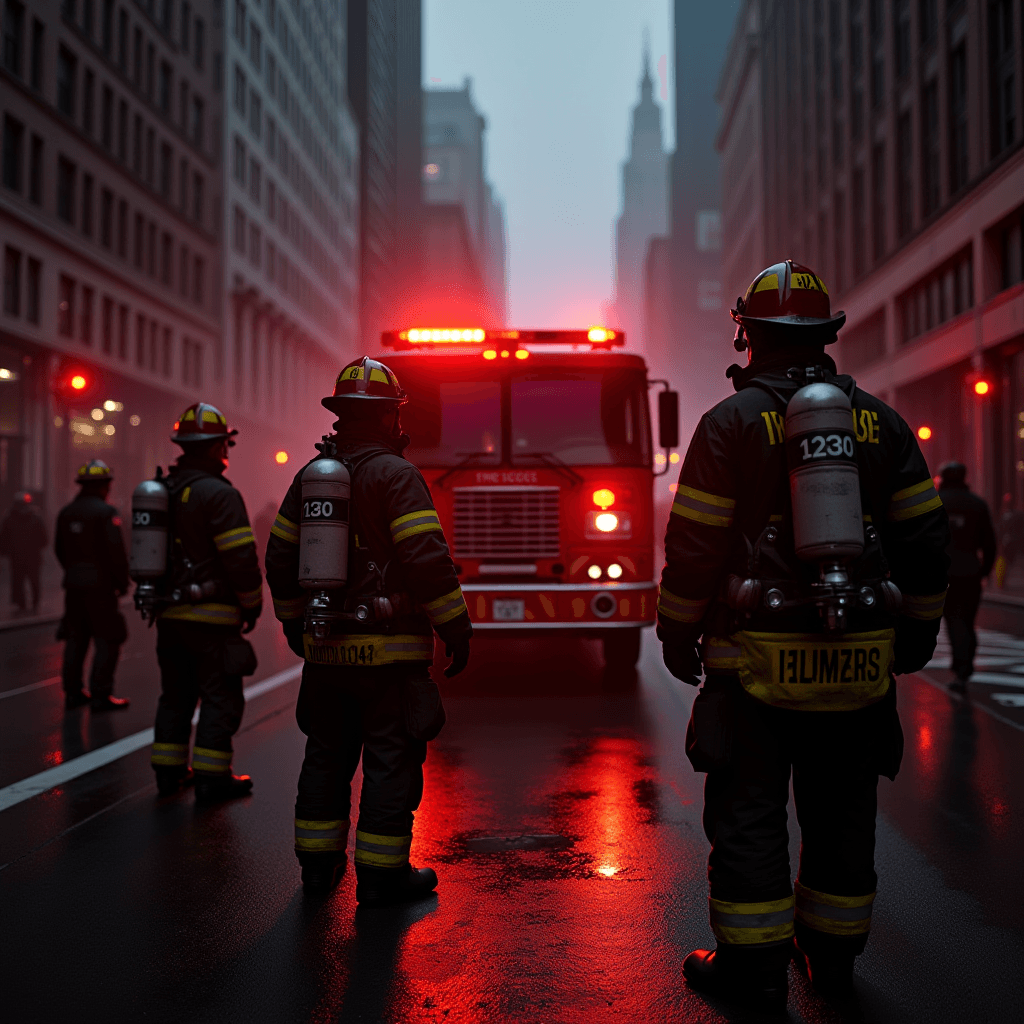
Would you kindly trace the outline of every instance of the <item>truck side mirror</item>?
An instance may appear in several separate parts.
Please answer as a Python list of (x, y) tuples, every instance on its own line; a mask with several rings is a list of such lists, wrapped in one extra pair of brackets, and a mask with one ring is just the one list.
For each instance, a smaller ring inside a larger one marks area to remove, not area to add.
[(670, 390), (665, 390), (658, 393), (658, 408), (659, 446), (666, 449), (679, 447), (679, 416), (678, 393)]

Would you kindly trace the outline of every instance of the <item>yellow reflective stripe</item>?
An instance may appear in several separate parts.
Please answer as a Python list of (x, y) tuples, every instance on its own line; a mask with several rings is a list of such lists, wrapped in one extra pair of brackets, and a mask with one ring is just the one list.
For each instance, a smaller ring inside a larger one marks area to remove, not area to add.
[(731, 526), (734, 518), (736, 501), (680, 484), (677, 489), (675, 502), (672, 507), (672, 512), (690, 520), (708, 525), (723, 527)]
[(716, 938), (721, 942), (734, 945), (749, 945), (783, 941), (792, 937), (794, 933), (794, 918), (795, 896), (790, 896), (780, 900), (757, 903), (735, 903), (709, 899), (710, 922)]
[(222, 552), (251, 543), (255, 544), (255, 539), (250, 526), (243, 526), (226, 531), (214, 536), (213, 540), (218, 550)]
[(835, 935), (856, 935), (868, 933), (870, 929), (872, 906), (876, 893), (853, 897), (828, 894), (806, 888), (797, 881), (795, 889), (797, 919), (814, 930)]
[(236, 594), (242, 607), (249, 609), (254, 608), (262, 604), (262, 585), (260, 587), (248, 592), (240, 592), (236, 591)]
[(271, 534), (288, 543), (295, 544), (299, 544), (299, 526), (286, 518), (279, 512), (271, 529)]
[(276, 618), (281, 621), (287, 621), (299, 618), (303, 616), (308, 596), (304, 594), (298, 597), (290, 599), (283, 599), (273, 598), (273, 604)]
[(233, 752), (195, 746), (194, 751), (194, 755), (200, 755), (211, 759), (231, 762)]
[(232, 751), (221, 751), (210, 748), (204, 748), (196, 746), (193, 750), (192, 765), (195, 772), (206, 773), (225, 774), (231, 772)]
[(903, 594), (903, 611), (908, 617), (921, 620), (934, 620), (942, 617), (946, 591), (937, 594), (929, 595), (917, 595)]
[(317, 639), (308, 634), (303, 634), (304, 658), (310, 663), (342, 667), (370, 667), (401, 662), (429, 662), (433, 660), (433, 636), (409, 635), (371, 635), (347, 634), (332, 636), (322, 640)]
[(349, 819), (324, 821), (300, 819), (296, 818), (294, 826), (294, 846), (297, 851), (314, 852), (332, 852), (343, 851), (347, 845)]
[(469, 614), (460, 585), (453, 591), (422, 606), (434, 626), (441, 625), (453, 619), (464, 612)]
[(389, 525), (393, 541), (397, 543), (412, 536), (425, 532), (442, 530), (436, 510), (426, 509), (404, 515), (392, 521)]
[(182, 766), (188, 764), (188, 744), (158, 743), (152, 743), (151, 764), (155, 766)]
[(701, 619), (710, 602), (710, 598), (698, 599), (692, 599), (675, 596), (662, 585), (660, 589), (658, 605), (658, 612), (668, 618), (685, 623), (695, 623)]
[(355, 863), (378, 867), (401, 867), (408, 863), (412, 835), (399, 837), (371, 834), (356, 830)]
[(892, 521), (898, 522), (927, 513), (941, 507), (941, 499), (935, 490), (933, 482), (930, 478), (913, 486), (897, 492), (891, 498), (887, 517)]
[(741, 648), (729, 639), (712, 637), (705, 639), (701, 655), (703, 664), (706, 671), (738, 672), (743, 661)]
[(823, 906), (841, 909), (863, 908), (871, 906), (876, 897), (876, 892), (858, 896), (840, 896), (813, 890), (805, 886), (798, 880), (795, 884), (795, 897), (798, 906), (802, 900), (810, 900)]
[(172, 606), (164, 610), (161, 614), (160, 618), (182, 621), (191, 621), (219, 625), (233, 626), (241, 624), (241, 615), (239, 606), (211, 603), (194, 605), (189, 604)]

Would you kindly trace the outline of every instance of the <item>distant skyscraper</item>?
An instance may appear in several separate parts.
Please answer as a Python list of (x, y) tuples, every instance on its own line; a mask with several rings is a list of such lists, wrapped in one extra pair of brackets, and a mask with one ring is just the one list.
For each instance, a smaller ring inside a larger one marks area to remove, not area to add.
[(425, 211), (424, 273), (430, 301), (425, 311), (432, 315), (471, 317), (490, 326), (503, 325), (506, 316), (505, 227), (503, 207), (486, 177), (484, 138), (486, 120), (473, 106), (470, 81), (467, 77), (461, 89), (431, 90), (424, 92), (424, 163), (423, 172)]
[(637, 350), (646, 350), (648, 341), (644, 313), (644, 268), (649, 241), (652, 237), (665, 234), (668, 228), (668, 158), (663, 148), (661, 110), (653, 98), (653, 83), (650, 73), (649, 46), (645, 43), (639, 102), (633, 109), (629, 156), (622, 168), (622, 212), (616, 223), (616, 288), (615, 303), (618, 325), (626, 330), (628, 343)]

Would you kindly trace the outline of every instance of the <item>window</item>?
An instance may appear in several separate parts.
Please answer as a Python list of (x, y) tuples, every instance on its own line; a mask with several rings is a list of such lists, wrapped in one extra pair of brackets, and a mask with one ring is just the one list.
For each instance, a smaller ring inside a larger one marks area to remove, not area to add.
[(921, 109), (922, 129), (921, 152), (922, 160), (922, 213), (926, 217), (938, 209), (940, 200), (940, 184), (939, 175), (940, 163), (939, 140), (938, 95), (937, 82), (933, 80), (924, 86), (922, 92)]
[(62, 274), (59, 278), (58, 332), (64, 337), (72, 337), (74, 332), (74, 313), (76, 284), (74, 280), (67, 276)]
[(83, 177), (82, 202), (82, 231), (85, 236), (92, 237), (93, 231), (93, 201), (94, 181), (92, 175), (86, 174)]
[(83, 129), (86, 134), (91, 136), (94, 132), (94, 103), (95, 81), (94, 74), (91, 69), (86, 69), (84, 76), (83, 99)]
[(251, 158), (249, 168), (249, 177), (250, 195), (254, 203), (258, 206), (261, 204), (262, 170), (260, 163), (254, 159)]
[(833, 279), (837, 296), (847, 287), (846, 272), (846, 248), (847, 244), (846, 229), (846, 212), (845, 197), (842, 192), (837, 192), (834, 197), (833, 216), (834, 234), (833, 238), (834, 248), (833, 258), (834, 262), (833, 271)]
[(36, 135), (32, 135), (31, 140), (29, 175), (29, 200), (38, 205), (41, 205), (43, 196), (43, 170), (44, 144), (42, 139)]
[(119, 106), (118, 149), (118, 158), (123, 163), (127, 162), (128, 140), (128, 107), (126, 101), (121, 100)]
[(160, 276), (163, 284), (170, 287), (172, 283), (173, 265), (173, 238), (169, 233), (163, 232), (161, 239), (161, 271)]
[(245, 74), (240, 67), (236, 63), (234, 71), (234, 85), (233, 100), (235, 108), (240, 116), (244, 117), (246, 112), (246, 101), (247, 83)]
[(872, 255), (875, 263), (880, 262), (884, 257), (886, 250), (886, 151), (884, 143), (878, 143), (872, 149)]
[(920, 39), (922, 47), (929, 47), (934, 45), (937, 39), (938, 31), (938, 13), (937, 6), (938, 0), (919, 0), (919, 23)]
[(40, 319), (41, 297), (41, 263), (37, 260), (29, 258), (27, 262), (28, 269), (27, 280), (26, 307), (26, 319), (31, 323), (38, 324)]
[(114, 0), (103, 0), (103, 6), (101, 24), (101, 46), (104, 53), (108, 57), (112, 54), (113, 46), (114, 4)]
[(158, 108), (163, 115), (169, 117), (170, 113), (172, 90), (172, 70), (170, 65), (166, 62), (161, 62), (159, 70), (157, 98)]
[(62, 17), (69, 21), (74, 22), (77, 20), (77, 4), (76, 0), (61, 0), (60, 8)]
[(921, 278), (909, 289), (896, 298), (896, 307), (900, 342), (906, 344), (973, 306), (973, 261), (971, 245), (968, 245), (954, 256)]
[(155, 51), (154, 43), (147, 43), (146, 64), (145, 94), (148, 99), (152, 100), (154, 93)]
[(22, 123), (9, 115), (5, 115), (3, 133), (3, 186), (15, 192), (21, 193), (22, 187), (24, 127)]
[(195, 26), (195, 64), (198, 69), (202, 70), (204, 68), (205, 54), (205, 22), (201, 19), (196, 19)]
[(262, 67), (262, 37), (259, 29), (254, 23), (250, 28), (250, 58), (256, 70), (260, 71)]
[(276, 248), (268, 237), (267, 246), (267, 253), (266, 270), (268, 279), (272, 282), (275, 280), (276, 266)]
[(104, 188), (101, 192), (100, 221), (100, 242), (106, 248), (111, 248), (113, 243), (113, 217), (114, 203), (112, 191)]
[(141, 115), (135, 114), (133, 121), (133, 159), (132, 163), (135, 174), (141, 177), (142, 173), (143, 128)]
[(271, 97), (276, 97), (277, 91), (277, 87), (276, 83), (277, 77), (277, 71), (276, 58), (272, 52), (267, 52), (267, 84), (268, 92)]
[(204, 219), (204, 178), (198, 173), (193, 173), (193, 220), (198, 223), (202, 223)]
[(32, 30), (31, 59), (30, 82), (32, 88), (38, 91), (42, 90), (44, 51), (45, 31), (44, 24), (37, 19), (33, 19)]
[(191, 5), (188, 0), (184, 0), (180, 9), (180, 45), (182, 50), (187, 54), (190, 50), (190, 45), (192, 10)]
[(134, 264), (137, 268), (142, 269), (144, 265), (145, 233), (145, 221), (142, 213), (136, 213), (134, 224)]
[(961, 42), (950, 54), (949, 69), (950, 125), (950, 191), (955, 194), (967, 183), (968, 175), (967, 75), (967, 59), (965, 42)]
[(205, 261), (201, 258), (197, 256), (194, 260), (193, 266), (192, 295), (192, 300), (196, 306), (202, 307), (204, 300), (205, 268)]
[(246, 218), (241, 208), (236, 205), (233, 211), (233, 244), (236, 251), (244, 255), (246, 250)]
[(878, 108), (884, 100), (885, 41), (884, 36), (884, 5), (883, 0), (869, 0), (869, 33), (871, 53), (870, 84), (871, 104), (873, 108)]
[(155, 277), (157, 270), (157, 231), (155, 223), (149, 221), (147, 239), (148, 243), (147, 248), (147, 257), (146, 268), (149, 275)]
[(900, 115), (897, 124), (896, 140), (897, 150), (897, 234), (901, 240), (911, 232), (913, 225), (913, 189), (912, 166), (913, 161), (911, 116), (908, 112)]
[(143, 41), (141, 28), (136, 27), (133, 34), (134, 44), (134, 70), (133, 75), (135, 84), (137, 88), (141, 88), (142, 81)]
[(3, 15), (3, 51), (2, 55), (3, 65), (11, 74), (21, 78), (23, 60), (22, 55), (24, 28), (24, 6), (16, 0), (5, 0)]
[(234, 21), (233, 25), (234, 35), (244, 48), (246, 35), (246, 11), (244, 3), (240, 0), (235, 0), (234, 7)]
[(3, 305), (4, 313), (13, 316), (20, 316), (21, 310), (21, 276), (22, 252), (10, 247), (5, 247), (4, 260), (4, 288)]
[(249, 258), (253, 265), (258, 268), (261, 264), (262, 244), (262, 236), (260, 228), (254, 223), (250, 223), (249, 246)]
[(897, 79), (903, 79), (910, 72), (911, 48), (910, 0), (895, 0), (894, 17), (894, 46), (895, 70)]
[(866, 270), (866, 216), (864, 171), (860, 168), (855, 168), (852, 177), (851, 211), (852, 219), (852, 246), (853, 280), (858, 280), (863, 276)]
[(157, 369), (157, 354), (158, 326), (155, 321), (150, 321), (149, 356), (149, 367), (155, 373)]
[(61, 156), (58, 160), (57, 177), (57, 213), (58, 217), (68, 223), (74, 223), (75, 217), (75, 198), (77, 169), (74, 163)]
[(277, 132), (276, 123), (273, 118), (269, 117), (267, 119), (267, 141), (266, 141), (268, 156), (273, 160), (277, 158)]
[(145, 357), (147, 330), (147, 319), (143, 314), (139, 313), (136, 317), (136, 364), (140, 367), (145, 367)]
[(126, 361), (128, 357), (129, 341), (129, 329), (130, 315), (129, 308), (124, 305), (120, 305), (118, 312), (118, 356), (122, 361)]
[(114, 343), (115, 321), (115, 302), (108, 296), (104, 296), (102, 301), (101, 326), (101, 343), (103, 352), (108, 355), (112, 354)]
[(119, 13), (118, 24), (118, 66), (127, 74), (128, 62), (128, 16), (125, 10), (121, 9)]
[(250, 105), (249, 124), (250, 130), (257, 139), (261, 137), (262, 117), (262, 105), (260, 95), (253, 89), (250, 94)]
[(235, 136), (233, 142), (233, 153), (232, 172), (235, 179), (240, 185), (244, 186), (246, 179), (246, 149), (245, 145), (239, 137)]
[(179, 205), (182, 215), (186, 213), (188, 206), (188, 180), (189, 166), (187, 160), (183, 159), (180, 160), (179, 169)]
[(118, 255), (122, 258), (127, 258), (128, 218), (128, 205), (126, 200), (122, 199), (118, 201), (117, 247)]
[(190, 135), (193, 143), (197, 148), (202, 149), (204, 141), (204, 103), (200, 98), (194, 97), (192, 103), (192, 121), (190, 131)]
[(155, 133), (153, 129), (149, 128), (146, 133), (146, 154), (145, 179), (148, 184), (153, 185), (155, 178)]
[(160, 170), (159, 189), (162, 196), (169, 201), (171, 196), (173, 169), (173, 151), (171, 146), (166, 143), (162, 143), (160, 153)]
[(165, 35), (169, 36), (171, 31), (173, 0), (159, 0), (160, 14), (159, 19), (159, 23)]
[(113, 109), (114, 105), (112, 89), (108, 86), (104, 86), (102, 94), (101, 115), (101, 141), (104, 148), (110, 151), (113, 146)]
[(165, 326), (162, 333), (162, 371), (165, 377), (171, 377), (173, 370), (172, 335), (172, 329)]
[(188, 123), (189, 109), (189, 88), (187, 82), (182, 81), (179, 86), (179, 120), (183, 132), (187, 132), (189, 127)]
[(275, 182), (271, 179), (268, 179), (267, 188), (267, 209), (268, 219), (272, 222), (276, 221), (277, 207), (277, 191)]
[(79, 330), (79, 340), (86, 345), (91, 346), (93, 338), (93, 311), (94, 289), (87, 287), (82, 288), (82, 303)]
[(1013, 27), (1014, 23), (1013, 6), (1011, 0), (990, 0), (988, 7), (989, 31), (989, 91), (991, 156), (994, 157), (1013, 144), (1015, 137), (1015, 74), (1016, 58)]
[(58, 52), (57, 75), (57, 107), (61, 113), (70, 118), (75, 118), (75, 100), (77, 69), (77, 59), (74, 54), (62, 45)]
[(189, 262), (189, 249), (183, 244), (180, 249), (178, 285), (182, 297), (187, 298), (188, 294)]

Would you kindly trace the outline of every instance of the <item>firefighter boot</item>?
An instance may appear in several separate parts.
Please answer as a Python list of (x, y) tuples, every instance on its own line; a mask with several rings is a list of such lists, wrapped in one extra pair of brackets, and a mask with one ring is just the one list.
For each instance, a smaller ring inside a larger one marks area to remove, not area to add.
[(108, 695), (93, 696), (90, 701), (90, 707), (93, 712), (101, 712), (113, 710), (126, 710), (130, 705), (130, 700), (126, 698), (121, 698)]
[(67, 692), (65, 695), (65, 710), (71, 710), (76, 709), (85, 705), (91, 701), (91, 695), (88, 691), (82, 690)]
[(414, 868), (409, 864), (397, 869), (368, 867), (357, 863), (356, 868), (357, 879), (356, 898), (360, 905), (368, 907), (380, 907), (416, 901), (429, 897), (438, 884), (437, 874), (430, 868)]
[(720, 944), (715, 951), (695, 950), (686, 957), (683, 964), (684, 978), (693, 989), (765, 1011), (785, 1011), (788, 994), (788, 962), (791, 949), (789, 945), (759, 949), (746, 949)]
[(246, 796), (250, 793), (253, 787), (253, 782), (250, 776), (246, 775), (237, 776), (233, 774), (215, 775), (202, 773), (195, 776), (195, 795), (197, 802), (210, 803)]
[(192, 785), (195, 781), (193, 771), (186, 766), (158, 766), (154, 768), (159, 796), (164, 797), (175, 795), (179, 790)]
[(347, 854), (332, 852), (324, 854), (303, 854), (300, 859), (301, 871), (301, 878), (304, 890), (308, 894), (324, 894), (330, 891), (339, 883), (347, 868)]
[(853, 986), (854, 958), (853, 954), (832, 956), (820, 955), (806, 957), (807, 974), (815, 990), (826, 999), (841, 1001), (847, 1001), (853, 998), (854, 992)]

